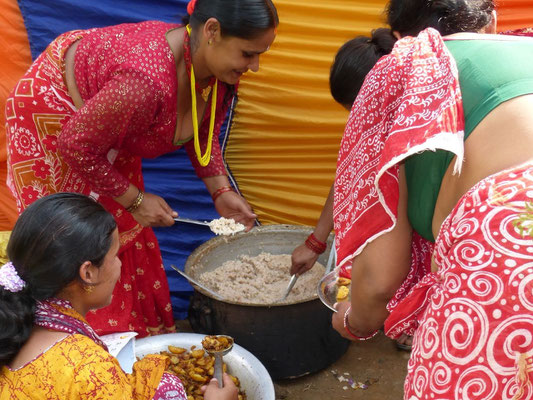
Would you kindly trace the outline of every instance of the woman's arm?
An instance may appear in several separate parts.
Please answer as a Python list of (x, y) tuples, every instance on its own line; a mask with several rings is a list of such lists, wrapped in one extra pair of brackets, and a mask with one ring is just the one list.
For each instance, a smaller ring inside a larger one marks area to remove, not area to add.
[(393, 230), (379, 237), (367, 245), (362, 252), (354, 259), (352, 269), (351, 294), (351, 302), (342, 302), (337, 305), (338, 312), (333, 315), (332, 320), (333, 327), (344, 337), (352, 339), (344, 328), (344, 316), (347, 309), (351, 306), (348, 318), (351, 333), (360, 337), (364, 337), (381, 328), (388, 315), (386, 306), (409, 272), (411, 261), (411, 241), (412, 229), (408, 221), (407, 212), (407, 190), (404, 169), (401, 165), (399, 176), (399, 192), (398, 217), (396, 225)]
[[(134, 204), (139, 194), (139, 189), (130, 183), (128, 179), (117, 171), (108, 157), (111, 149), (119, 150), (125, 138), (131, 131), (142, 132), (149, 130), (159, 107), (156, 90), (149, 78), (136, 71), (126, 71), (116, 75), (78, 110), (63, 127), (58, 143), (60, 153), (75, 172), (88, 182), (94, 192), (114, 198), (117, 202), (127, 209)], [(146, 193), (143, 200), (132, 214), (137, 221), (144, 226), (167, 226), (174, 224), (173, 217), (178, 216), (162, 198), (153, 194)]]
[[(333, 228), (333, 201), (334, 185), (332, 185), (318, 221), (315, 227), (313, 234), (319, 241), (326, 242)], [(302, 274), (311, 269), (320, 255), (302, 243), (292, 252), (292, 265), (290, 270), (290, 274)]]

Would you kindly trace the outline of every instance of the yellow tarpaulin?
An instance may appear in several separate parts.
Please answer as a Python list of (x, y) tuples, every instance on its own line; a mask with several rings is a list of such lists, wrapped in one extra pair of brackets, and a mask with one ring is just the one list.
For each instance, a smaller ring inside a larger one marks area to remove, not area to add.
[(281, 223), (314, 225), (316, 221), (334, 178), (338, 148), (348, 113), (332, 99), (329, 90), (329, 70), (335, 54), (342, 44), (357, 35), (368, 34), (373, 29), (384, 25), (384, 1), (338, 0), (334, 1), (276, 0), (280, 21), (277, 38), (270, 51), (261, 57), (260, 72), (246, 75), (239, 87), (239, 100), (226, 152), (226, 158), (243, 194), (253, 207), (262, 223)]
[[(231, 170), (242, 192), (264, 224), (280, 223), (315, 225), (334, 177), (338, 147), (348, 113), (333, 101), (329, 93), (328, 79), (330, 66), (337, 50), (344, 42), (360, 34), (368, 35), (372, 29), (385, 25), (385, 1), (339, 0), (316, 1), (304, 0), (274, 0), (279, 12), (280, 24), (277, 37), (270, 51), (262, 56), (259, 72), (246, 74), (239, 87), (239, 101), (235, 111), (234, 121), (225, 155)], [(498, 5), (498, 31), (533, 26), (533, 1), (519, 0), (499, 0)]]

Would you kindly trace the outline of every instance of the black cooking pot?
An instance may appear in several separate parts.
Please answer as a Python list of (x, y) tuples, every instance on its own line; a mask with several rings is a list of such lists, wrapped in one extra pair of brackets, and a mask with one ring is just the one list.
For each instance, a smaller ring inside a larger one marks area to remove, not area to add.
[[(225, 334), (234, 337), (235, 342), (252, 352), (266, 367), (273, 379), (295, 378), (323, 369), (335, 361), (346, 352), (350, 342), (339, 335), (331, 326), (331, 311), (316, 298), (289, 304), (273, 305), (246, 304), (216, 300), (200, 288), (196, 287), (189, 308), (189, 320), (193, 331), (209, 334)], [(254, 228), (253, 232), (227, 237), (217, 237), (203, 244), (189, 256), (184, 270), (195, 279), (200, 273), (213, 270), (226, 261), (236, 259), (241, 255), (255, 256), (262, 252), (268, 252), (272, 254), (290, 254), (312, 231), (306, 227), (283, 225), (273, 225)], [(323, 265), (327, 264), (327, 250), (319, 260)], [(327, 247), (331, 246), (331, 238)]]

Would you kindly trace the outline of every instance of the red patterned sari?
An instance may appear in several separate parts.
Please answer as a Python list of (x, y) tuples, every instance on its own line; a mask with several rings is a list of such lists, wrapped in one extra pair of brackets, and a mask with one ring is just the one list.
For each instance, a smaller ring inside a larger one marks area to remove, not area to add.
[[(115, 217), (120, 235), (121, 276), (114, 289), (112, 303), (106, 307), (88, 314), (87, 319), (99, 334), (135, 330), (141, 337), (175, 330), (168, 285), (157, 240), (151, 228), (144, 228), (113, 198), (123, 193), (130, 183), (144, 191), (141, 157), (154, 157), (180, 148), (173, 141), (176, 127), (177, 83), (175, 62), (165, 37), (166, 32), (179, 26), (155, 21), (136, 24), (125, 24), (106, 28), (68, 32), (58, 37), (36, 60), (15, 88), (6, 104), (6, 128), (8, 151), (8, 185), (15, 197), (20, 212), (38, 198), (57, 192), (79, 192), (94, 197)], [(85, 104), (79, 111), (75, 109), (64, 80), (64, 55), (69, 46), (83, 37), (76, 51), (75, 65), (76, 83)], [(186, 146), (199, 177), (225, 174), (216, 133), (212, 148), (212, 162), (205, 168), (198, 165), (191, 140)], [(224, 101), (229, 89), (224, 85), (219, 85), (215, 131), (219, 131), (224, 120), (229, 102)], [(201, 148), (205, 152), (210, 111), (208, 106), (200, 130)]]
[[(439, 272), (426, 274), (411, 290), (405, 287), (389, 305), (390, 314), (385, 323), (386, 334), (395, 339), (405, 332), (414, 332), (414, 340), (405, 387), (405, 399), (532, 399), (533, 393), (533, 164), (529, 163), (491, 176), (478, 183), (461, 199), (442, 225), (433, 250), (427, 247), (422, 253), (415, 251), (423, 242), (414, 237), (413, 254), (423, 254), (419, 261), (427, 264), (431, 250)], [(335, 188), (334, 218), (336, 232), (340, 232), (337, 247), (342, 268), (348, 273), (351, 261), (370, 241), (392, 229), (396, 223), (398, 203), (398, 164), (409, 155), (422, 150), (441, 148), (451, 151), (461, 160), (463, 144), (463, 113), (455, 63), (435, 30), (428, 29), (416, 37), (399, 40), (391, 55), (383, 58), (369, 75), (354, 105), (341, 146)]]
[(390, 315), (385, 324), (387, 336), (398, 337), (409, 324), (420, 324), (415, 334), (405, 387), (405, 399), (431, 399), (434, 394), (447, 399), (533, 399), (533, 162), (488, 177), (477, 184), (464, 195), (444, 222), (436, 240), (435, 261), (439, 270), (424, 277)]
[[(457, 69), (438, 32), (429, 28), (416, 38), (408, 37), (398, 41), (391, 54), (382, 58), (367, 76), (350, 114), (340, 147), (335, 184), (334, 203), (334, 219), (339, 271), (340, 276), (350, 277), (353, 258), (360, 253), (369, 242), (392, 229), (396, 223), (399, 194), (398, 183), (399, 163), (411, 155), (424, 150), (440, 148), (457, 154), (457, 167), (462, 164), (464, 121)], [(390, 312), (413, 286), (430, 270), (433, 245), (415, 232), (412, 241), (412, 262), (409, 274), (387, 307)], [(405, 333), (412, 335), (416, 326), (405, 327)]]

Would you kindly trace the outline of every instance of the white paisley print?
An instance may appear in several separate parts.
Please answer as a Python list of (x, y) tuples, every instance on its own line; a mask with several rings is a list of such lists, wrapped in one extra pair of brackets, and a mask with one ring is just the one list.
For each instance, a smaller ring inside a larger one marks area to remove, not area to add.
[[(533, 399), (533, 238), (532, 233), (533, 211), (533, 162), (520, 167), (499, 173), (480, 182), (463, 197), (443, 225), (436, 241), (434, 257), (439, 269), (431, 278), (431, 284), (417, 288), (425, 291), (425, 307), (419, 315), (420, 326), (416, 332), (405, 385), (405, 399), (435, 399), (482, 400), (502, 399), (506, 400)], [(408, 296), (416, 296), (417, 287)]]

